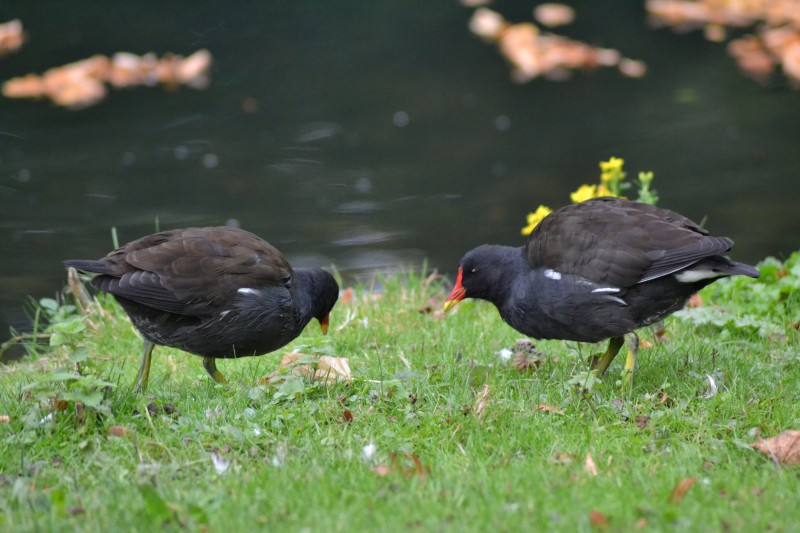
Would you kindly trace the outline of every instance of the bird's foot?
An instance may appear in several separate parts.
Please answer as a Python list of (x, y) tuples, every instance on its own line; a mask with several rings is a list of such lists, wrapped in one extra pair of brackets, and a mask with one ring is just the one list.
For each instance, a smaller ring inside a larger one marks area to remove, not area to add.
[(227, 383), (227, 381), (220, 371), (216, 367), (216, 362), (215, 358), (211, 357), (205, 357), (203, 360), (203, 365), (208, 374), (209, 374), (216, 383), (225, 384)]

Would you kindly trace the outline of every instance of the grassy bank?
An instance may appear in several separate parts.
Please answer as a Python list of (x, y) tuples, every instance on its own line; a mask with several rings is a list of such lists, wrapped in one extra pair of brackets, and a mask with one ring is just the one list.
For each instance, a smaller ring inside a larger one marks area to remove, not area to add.
[[(796, 292), (768, 292), (742, 300), (743, 286), (726, 285), (704, 295), (704, 306), (682, 318), (668, 318), (663, 343), (646, 330), (641, 335), (653, 345), (642, 350), (633, 390), (625, 394), (615, 382), (623, 361), (615, 361), (604, 383), (593, 383), (587, 392), (573, 383), (586, 379), (586, 358), (601, 347), (541, 340), (522, 368), (497, 356), (503, 348), (514, 350), (519, 334), (501, 322), (493, 306), (466, 300), (444, 319), (439, 310), (450, 284), (437, 277), (404, 276), (384, 280), (379, 290), (355, 286), (352, 301), (337, 304), (327, 337), (312, 324), (295, 343), (271, 355), (219, 363), (230, 384), (218, 386), (204, 373), (200, 358), (157, 346), (147, 394), (132, 394), (141, 344), (122, 311), (108, 298), (83, 321), (63, 317), (55, 349), (2, 369), (0, 444), (0, 528), (6, 531), (167, 529), (172, 530), (374, 531), (665, 530), (795, 530), (800, 519), (800, 469), (778, 465), (749, 447), (759, 438), (800, 426), (800, 343), (793, 319), (800, 311)], [(271, 386), (258, 383), (291, 351), (348, 357), (354, 378), (348, 383), (316, 384), (288, 373)], [(775, 286), (800, 275), (790, 270), (765, 284)], [(761, 297), (773, 299), (759, 311), (754, 305)]]

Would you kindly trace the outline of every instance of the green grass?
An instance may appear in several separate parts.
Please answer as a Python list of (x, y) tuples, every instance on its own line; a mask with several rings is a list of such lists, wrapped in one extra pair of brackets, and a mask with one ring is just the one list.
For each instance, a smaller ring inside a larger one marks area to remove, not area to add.
[[(0, 531), (208, 530), (335, 531), (617, 531), (706, 530), (795, 531), (800, 518), (800, 469), (780, 467), (748, 447), (758, 438), (800, 427), (800, 358), (796, 328), (776, 321), (778, 331), (671, 318), (667, 322), (667, 341), (641, 351), (634, 389), (626, 394), (615, 382), (624, 356), (613, 363), (606, 380), (586, 393), (567, 382), (587, 371), (586, 358), (603, 347), (553, 341), (535, 342), (546, 358), (536, 372), (521, 372), (495, 355), (522, 336), (504, 324), (489, 303), (465, 301), (444, 319), (438, 313), (449, 285), (411, 275), (387, 279), (378, 293), (356, 286), (354, 301), (336, 305), (327, 337), (312, 324), (295, 343), (271, 355), (218, 363), (230, 384), (217, 386), (204, 372), (200, 358), (157, 346), (147, 394), (132, 394), (141, 345), (125, 315), (110, 299), (101, 299), (103, 312), (63, 327), (55, 349), (1, 369), (0, 414), (10, 417), (0, 428)], [(348, 384), (313, 384), (289, 378), (276, 388), (257, 384), (291, 350), (348, 357), (355, 378)], [(677, 483), (688, 477), (698, 480), (681, 501), (669, 499)], [(211, 457), (215, 453), (231, 464), (219, 474)], [(583, 465), (590, 453), (599, 472), (592, 476)], [(707, 374), (715, 378), (719, 391), (710, 398)], [(112, 426), (128, 428), (122, 437), (108, 435)], [(377, 452), (367, 460), (363, 448), (373, 443)], [(56, 396), (62, 408), (47, 420)], [(542, 412), (540, 405), (556, 407), (562, 412)], [(608, 520), (590, 520), (593, 510)], [(82, 376), (71, 375), (77, 361)], [(489, 387), (484, 407), (478, 400)]]

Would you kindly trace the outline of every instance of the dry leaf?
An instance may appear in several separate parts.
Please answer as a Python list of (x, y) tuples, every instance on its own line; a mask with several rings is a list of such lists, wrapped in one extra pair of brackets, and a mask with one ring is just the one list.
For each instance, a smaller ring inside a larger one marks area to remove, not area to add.
[(343, 418), (345, 422), (349, 423), (353, 421), (354, 417), (351, 411), (347, 409), (343, 411)]
[(638, 429), (642, 430), (645, 429), (648, 425), (650, 419), (649, 415), (636, 415), (634, 419), (635, 422)]
[(761, 439), (751, 446), (755, 449), (759, 451), (771, 459), (778, 464), (782, 464), (791, 465), (800, 464), (800, 431), (794, 430), (787, 430), (775, 436), (767, 439)]
[(584, 472), (591, 476), (598, 476), (599, 472), (591, 454), (592, 453), (587, 453), (587, 455), (583, 466)]
[(18, 19), (16, 19), (0, 24), (0, 56), (16, 51), (23, 45), (25, 38), (22, 22)]
[(10, 416), (8, 415), (0, 415), (0, 423), (4, 423), (5, 424), (10, 423)]
[(382, 477), (388, 475), (391, 471), (390, 467), (386, 465), (382, 464), (378, 465), (376, 465), (370, 468), (370, 472), (371, 471), (377, 475)]
[(641, 529), (647, 526), (648, 522), (646, 518), (643, 517), (639, 519), (634, 523), (634, 528), (637, 529)]
[(58, 105), (74, 109), (84, 108), (100, 102), (107, 94), (106, 83), (118, 88), (136, 85), (152, 85), (161, 82), (170, 89), (182, 84), (195, 88), (204, 88), (208, 83), (208, 74), (212, 60), (210, 51), (200, 50), (185, 58), (174, 54), (166, 54), (160, 60), (152, 53), (141, 56), (125, 52), (116, 53), (112, 58), (102, 55), (97, 55), (72, 63), (49, 69), (41, 75), (32, 74), (7, 80), (2, 87), (3, 95), (10, 98), (37, 98), (48, 97)]
[(672, 504), (676, 504), (680, 503), (687, 493), (697, 481), (697, 479), (690, 477), (682, 480), (677, 483), (669, 497), (668, 501)]
[(575, 457), (574, 455), (569, 453), (563, 452), (559, 452), (554, 455), (548, 459), (549, 462), (557, 464), (564, 464), (562, 465), (570, 464), (574, 461)]
[(560, 414), (564, 414), (564, 411), (558, 407), (545, 404), (540, 404), (536, 407), (538, 411), (547, 412), (551, 412)]
[(340, 381), (349, 382), (352, 378), (352, 373), (349, 366), (349, 359), (329, 356), (316, 356), (293, 352), (283, 356), (277, 371), (259, 380), (259, 384), (273, 384), (286, 373), (281, 370), (289, 370), (292, 374), (299, 375), (312, 380), (330, 384)]
[(475, 405), (475, 412), (476, 416), (480, 419), (486, 406), (489, 402), (489, 398), (490, 388), (488, 384), (484, 384), (482, 391), (478, 395)]
[(602, 513), (596, 510), (591, 510), (589, 513), (589, 518), (591, 525), (598, 529), (604, 530), (610, 528), (610, 522), (608, 518)]
[(392, 466), (388, 471), (397, 471), (401, 472), (408, 478), (415, 476), (420, 479), (425, 479), (431, 468), (423, 464), (419, 457), (414, 454), (404, 453), (400, 454), (390, 453), (390, 457)]
[(575, 15), (574, 9), (567, 5), (556, 3), (544, 3), (536, 6), (533, 12), (534, 18), (543, 25), (551, 27), (566, 25), (570, 24), (574, 21)]
[(518, 370), (522, 372), (535, 372), (542, 363), (542, 360), (536, 356), (528, 353), (519, 352), (513, 357), (512, 365)]
[(340, 304), (348, 304), (352, 302), (354, 298), (354, 289), (351, 287), (347, 287), (342, 293), (340, 300)]
[(703, 303), (702, 301), (702, 297), (698, 293), (694, 293), (689, 299), (687, 303), (687, 307), (693, 308), (697, 308), (702, 307)]
[(124, 426), (115, 425), (108, 428), (108, 435), (114, 437), (125, 437), (130, 433), (130, 429)]

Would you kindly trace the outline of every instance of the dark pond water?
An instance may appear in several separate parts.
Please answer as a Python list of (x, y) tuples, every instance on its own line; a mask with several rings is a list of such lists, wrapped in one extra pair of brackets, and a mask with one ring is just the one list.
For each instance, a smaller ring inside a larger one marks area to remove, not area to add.
[[(121, 51), (190, 53), (204, 46), (214, 54), (213, 82), (206, 91), (138, 89), (112, 92), (104, 103), (81, 111), (64, 111), (44, 102), (0, 100), (0, 337), (26, 322), (21, 306), (26, 296), (52, 296), (63, 284), (62, 258), (97, 258), (111, 249), (110, 227), (115, 226), (123, 243), (160, 228), (223, 224), (231, 218), (275, 244), (296, 264), (334, 265), (347, 275), (423, 264), (451, 273), (464, 251), (483, 242), (517, 243), (526, 213), (541, 203), (555, 207), (567, 203), (569, 191), (598, 177), (598, 161), (613, 155), (624, 157), (628, 171), (654, 170), (662, 206), (673, 208), (736, 240), (735, 258), (754, 262), (766, 255), (782, 256), (798, 248), (800, 229), (800, 94), (782, 81), (765, 88), (741, 76), (722, 45), (705, 42), (699, 34), (682, 35), (647, 28), (642, 5), (636, 2), (577, 2), (578, 21), (559, 32), (648, 62), (649, 75), (642, 79), (626, 79), (613, 70), (580, 73), (565, 82), (536, 81), (522, 86), (509, 82), (509, 70), (495, 49), (471, 35), (466, 26), (472, 12), (455, 1), (425, 2), (0, 2), (0, 19), (21, 18), (30, 38), (20, 53), (0, 61), (3, 78), (44, 70), (95, 54)], [(529, 20), (533, 2), (497, 2), (493, 7), (513, 21)], [(257, 112), (244, 112), (244, 101), (257, 102)]]

